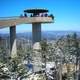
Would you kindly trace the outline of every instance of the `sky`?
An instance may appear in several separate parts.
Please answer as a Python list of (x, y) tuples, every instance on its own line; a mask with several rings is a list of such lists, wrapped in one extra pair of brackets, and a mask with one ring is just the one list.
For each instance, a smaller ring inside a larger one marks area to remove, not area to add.
[[(45, 31), (69, 31), (67, 30), (72, 31), (80, 31), (80, 0), (0, 0), (0, 17), (6, 17), (15, 16), (19, 16), (19, 15), (24, 13), (22, 12), (26, 9), (33, 8), (47, 8), (49, 10), (49, 14), (53, 14), (55, 18), (54, 21), (54, 23), (48, 24), (42, 24), (42, 30)], [(31, 31), (32, 29), (31, 24), (23, 24), (21, 25), (17, 25), (16, 29), (17, 31), (17, 33), (22, 32)], [(6, 29), (0, 29), (0, 33), (2, 33), (9, 32), (9, 28), (4, 28)]]

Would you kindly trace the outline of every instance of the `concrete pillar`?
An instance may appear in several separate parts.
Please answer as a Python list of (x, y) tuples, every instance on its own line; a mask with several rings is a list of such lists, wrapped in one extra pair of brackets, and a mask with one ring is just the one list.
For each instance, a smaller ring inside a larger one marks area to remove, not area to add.
[(40, 42), (41, 40), (41, 23), (33, 23), (32, 26), (32, 38), (33, 44), (37, 42)]
[(12, 58), (17, 56), (17, 52), (16, 41), (16, 26), (11, 26), (10, 29), (10, 53)]

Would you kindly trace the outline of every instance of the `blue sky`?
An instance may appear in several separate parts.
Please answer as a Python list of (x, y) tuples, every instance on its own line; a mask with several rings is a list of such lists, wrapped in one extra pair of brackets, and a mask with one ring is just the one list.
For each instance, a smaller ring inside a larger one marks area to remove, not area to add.
[[(48, 24), (42, 24), (42, 30), (45, 31), (51, 31), (49, 30), (53, 31), (51, 30), (56, 31), (61, 31), (59, 30), (63, 31), (68, 30), (76, 31), (80, 31), (80, 0), (0, 0), (0, 17), (16, 16), (18, 16), (23, 13), (24, 8), (25, 9), (32, 8), (45, 8), (49, 9), (49, 14), (51, 13), (55, 16), (55, 20), (54, 22), (56, 23)], [(23, 25), (17, 25), (17, 32), (21, 32), (30, 31), (32, 30), (31, 24), (25, 24)], [(4, 28), (6, 29), (2, 29), (0, 30), (1, 34), (3, 32), (9, 32), (9, 28)]]

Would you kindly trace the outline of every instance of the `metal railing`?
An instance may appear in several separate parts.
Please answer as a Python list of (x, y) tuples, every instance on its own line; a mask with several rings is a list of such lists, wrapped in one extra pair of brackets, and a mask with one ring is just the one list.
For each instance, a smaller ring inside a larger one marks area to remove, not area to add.
[(13, 19), (17, 19), (21, 17), (19, 16), (13, 16), (9, 17), (0, 17), (0, 20), (6, 20)]

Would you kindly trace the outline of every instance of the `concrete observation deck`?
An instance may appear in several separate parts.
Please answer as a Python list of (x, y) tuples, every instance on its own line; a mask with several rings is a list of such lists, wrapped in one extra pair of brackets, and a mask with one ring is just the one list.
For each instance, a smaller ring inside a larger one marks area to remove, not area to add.
[(51, 17), (3, 17), (5, 18), (0, 18), (0, 28), (9, 27), (22, 24), (26, 24), (39, 23), (52, 23), (53, 21)]

